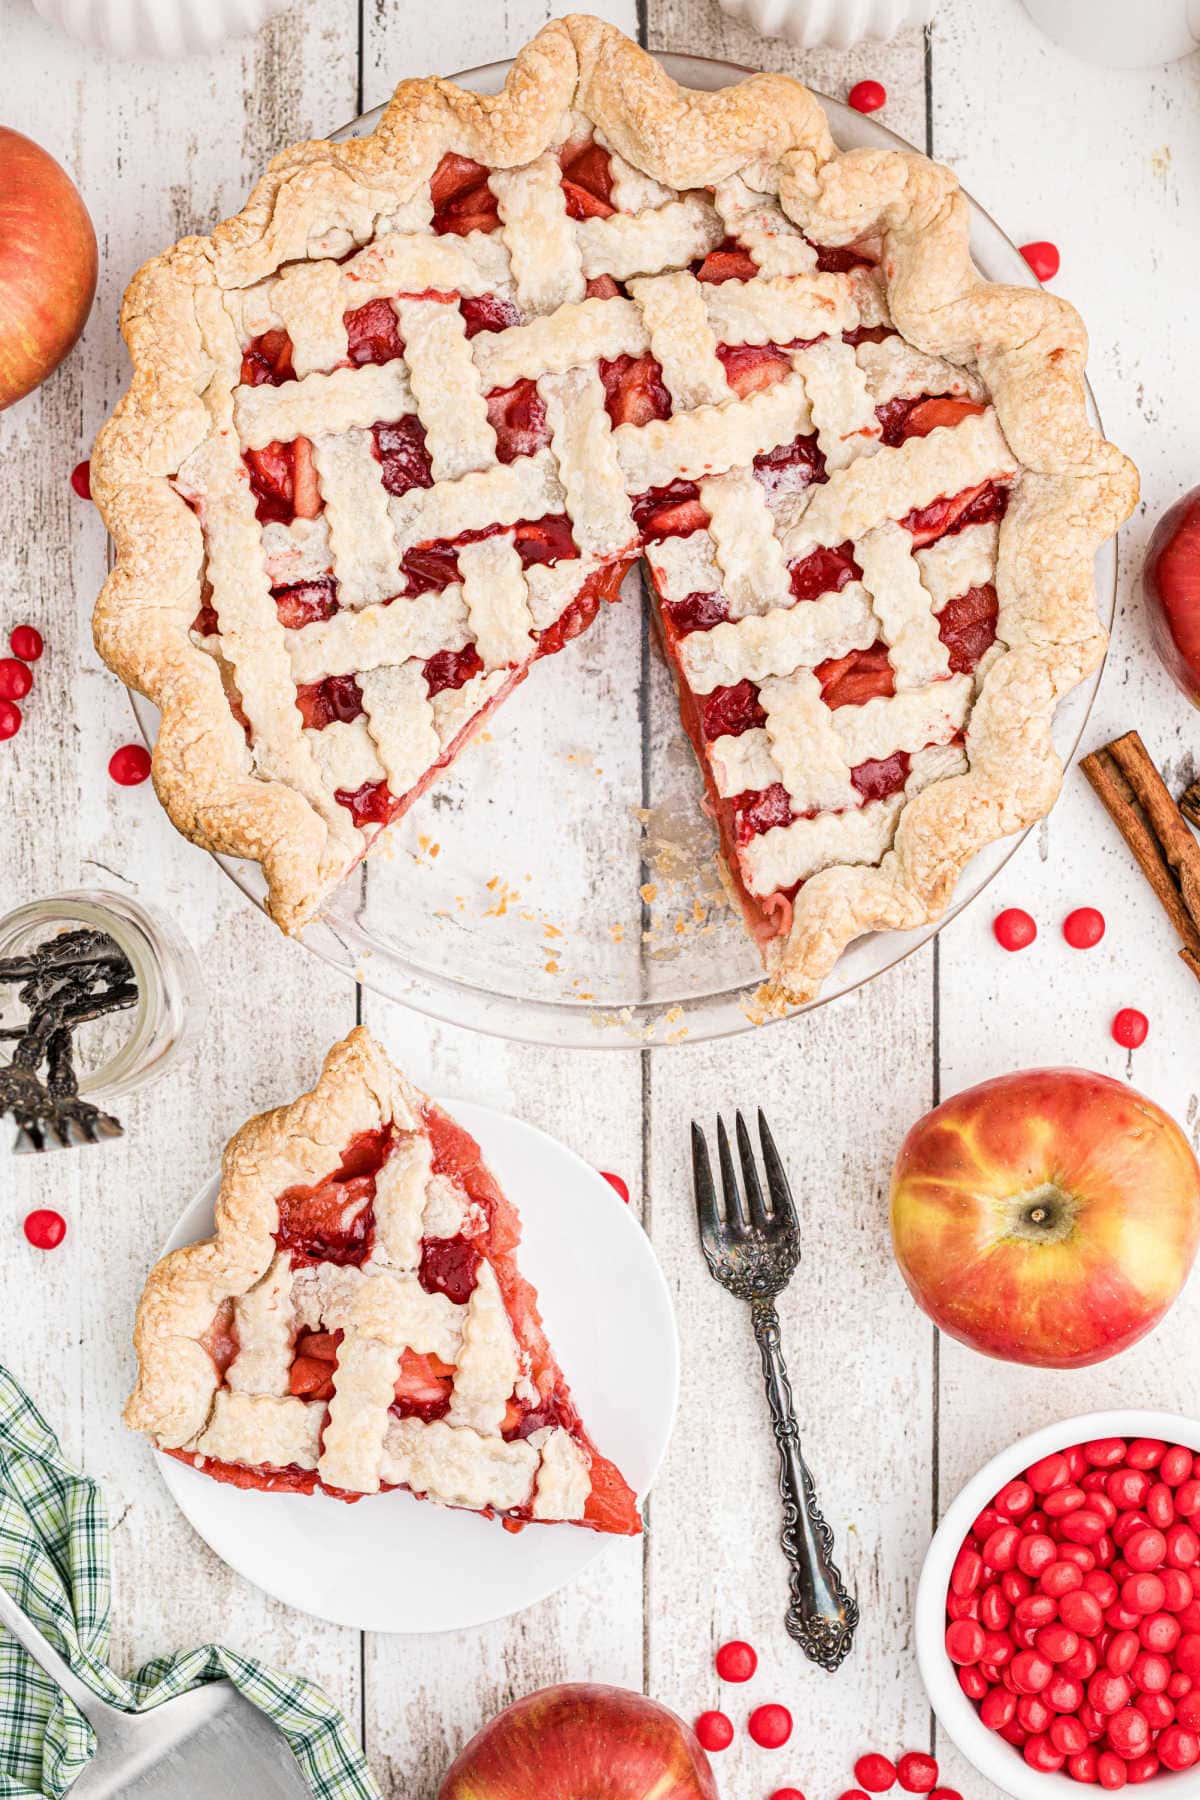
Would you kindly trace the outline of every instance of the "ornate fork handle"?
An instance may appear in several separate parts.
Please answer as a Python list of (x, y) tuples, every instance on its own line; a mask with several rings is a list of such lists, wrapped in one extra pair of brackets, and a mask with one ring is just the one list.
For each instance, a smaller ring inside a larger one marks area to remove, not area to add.
[(773, 1300), (755, 1298), (751, 1303), (753, 1329), (758, 1344), (780, 1463), (779, 1483), (784, 1515), (781, 1543), (790, 1568), (790, 1604), (784, 1623), (811, 1661), (832, 1673), (849, 1653), (860, 1613), (856, 1601), (848, 1595), (832, 1557), (833, 1535), (820, 1510), (812, 1479), (802, 1456), (790, 1385), (782, 1352), (779, 1320)]

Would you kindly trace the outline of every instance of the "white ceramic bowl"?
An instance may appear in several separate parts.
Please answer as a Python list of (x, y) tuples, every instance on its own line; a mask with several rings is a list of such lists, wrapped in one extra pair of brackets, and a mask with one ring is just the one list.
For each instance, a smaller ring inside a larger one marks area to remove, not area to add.
[[(918, 1663), (934, 1713), (957, 1748), (980, 1773), (1016, 1800), (1080, 1800), (1089, 1790), (1066, 1775), (1041, 1773), (1026, 1764), (1019, 1750), (982, 1724), (975, 1706), (962, 1691), (944, 1645), (946, 1597), (953, 1563), (975, 1517), (1005, 1484), (1048, 1453), (1104, 1437), (1160, 1439), (1200, 1451), (1200, 1421), (1165, 1412), (1123, 1408), (1079, 1416), (1043, 1427), (995, 1456), (968, 1482), (944, 1515), (926, 1555), (917, 1594), (915, 1622)], [(1181, 1773), (1161, 1772), (1137, 1792), (1151, 1798), (1165, 1789), (1172, 1800), (1196, 1800), (1200, 1795), (1200, 1765)]]
[(763, 36), (783, 38), (802, 48), (824, 46), (843, 51), (865, 40), (889, 40), (902, 30), (926, 25), (934, 13), (936, 0), (718, 0), (727, 14), (757, 29)]

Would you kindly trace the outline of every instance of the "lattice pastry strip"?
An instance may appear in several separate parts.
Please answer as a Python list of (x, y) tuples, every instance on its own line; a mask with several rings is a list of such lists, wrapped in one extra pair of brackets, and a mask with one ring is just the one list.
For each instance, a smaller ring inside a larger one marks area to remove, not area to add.
[(572, 521), (572, 536), (583, 556), (609, 557), (628, 549), (637, 537), (617, 448), (617, 434), (612, 431), (600, 377), (590, 369), (577, 369), (545, 377), (538, 386), (544, 402), (566, 510)]
[(730, 619), (735, 620), (793, 605), (788, 571), (761, 484), (748, 469), (736, 469), (700, 484), (700, 501), (710, 516), (708, 528), (721, 578), (719, 586), (727, 602)]
[(400, 299), (395, 302), (413, 397), (412, 409), (422, 421), (434, 482), (452, 480), (473, 470), (488, 469), (496, 463), (496, 435), (489, 418), (461, 311), (436, 301)]
[(710, 325), (704, 288), (689, 271), (681, 271), (630, 281), (628, 290), (640, 307), (649, 338), (650, 351), (660, 365), (663, 381), (676, 409), (691, 410), (700, 405), (718, 403), (729, 398), (732, 391), (716, 351), (717, 338)]
[(314, 1470), (318, 1465), (322, 1429), (326, 1424), (327, 1408), (322, 1404), (297, 1398), (245, 1393), (219, 1388), (206, 1427), (184, 1447), (194, 1454), (220, 1462), (271, 1467), (293, 1466), (302, 1470)]
[(940, 638), (931, 595), (923, 583), (921, 567), (913, 553), (911, 535), (900, 525), (890, 522), (873, 529), (856, 542), (854, 554), (887, 643), (897, 692), (922, 688), (949, 673), (949, 651)]
[(470, 632), (486, 671), (520, 662), (530, 653), (532, 623), (523, 566), (511, 538), (501, 535), (463, 546), (458, 556)]
[(922, 584), (929, 593), (934, 613), (940, 614), (950, 600), (992, 582), (995, 576), (999, 539), (999, 527), (995, 524), (970, 525), (954, 534), (916, 551), (915, 558), (920, 570)]
[(839, 342), (822, 341), (792, 355), (793, 365), (803, 377), (813, 425), (828, 470), (844, 469), (875, 448), (881, 430), (875, 411), (876, 402), (868, 390), (866, 379), (851, 347)]
[(815, 546), (829, 546), (860, 539), (875, 526), (926, 506), (946, 493), (959, 493), (985, 482), (1009, 478), (1015, 472), (1015, 461), (992, 408), (950, 427), (938, 426), (926, 436), (908, 439), (896, 448), (881, 447), (874, 456), (862, 457), (847, 467), (833, 471), (826, 483), (813, 486), (780, 513), (785, 556), (798, 559)]
[(767, 897), (834, 865), (877, 864), (890, 846), (903, 805), (923, 788), (967, 769), (966, 754), (954, 746), (924, 750), (913, 756), (910, 774), (902, 791), (856, 809), (793, 820), (790, 824), (773, 828), (753, 839), (746, 849), (745, 858), (752, 890)]
[(337, 572), (339, 606), (353, 611), (396, 595), (401, 582), (399, 555), (379, 465), (373, 453), (370, 433), (359, 428), (335, 435), (323, 435), (313, 438), (313, 453), (323, 504), (330, 564)]
[(289, 442), (301, 436), (335, 435), (369, 427), (378, 420), (396, 420), (416, 410), (404, 363), (398, 358), (385, 364), (340, 368), (330, 373), (314, 373), (280, 386), (241, 386), (234, 391), (234, 415), (242, 447), (261, 450), (274, 441)]
[(510, 256), (518, 302), (525, 311), (539, 315), (566, 303), (582, 301), (586, 289), (577, 229), (568, 216), (562, 185), (562, 170), (556, 156), (548, 153), (522, 169), (493, 171), (488, 180), (498, 202), (504, 240)]
[(816, 271), (817, 251), (774, 202), (751, 189), (743, 179), (735, 175), (719, 183), (714, 190), (714, 203), (724, 225), (726, 235), (737, 239), (751, 255), (757, 267), (764, 276), (793, 275)]
[(415, 660), (359, 674), (359, 683), (367, 729), (391, 793), (404, 794), (417, 783), (442, 751), (422, 662)]

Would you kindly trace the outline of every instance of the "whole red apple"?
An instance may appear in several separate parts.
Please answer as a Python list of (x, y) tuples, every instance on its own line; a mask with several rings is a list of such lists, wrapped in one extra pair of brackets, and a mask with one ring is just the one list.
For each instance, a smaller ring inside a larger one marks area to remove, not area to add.
[(568, 1684), (543, 1689), (514, 1703), (481, 1729), (454, 1761), (437, 1793), (440, 1800), (632, 1800), (720, 1800), (710, 1764), (693, 1733), (672, 1711), (639, 1693), (603, 1685)]
[(1180, 1292), (1200, 1242), (1200, 1168), (1179, 1126), (1153, 1102), (1118, 1081), (1082, 1069), (1024, 1070), (982, 1083), (941, 1104), (912, 1127), (895, 1162), (891, 1193), (892, 1234), (897, 1260), (914, 1298), (941, 1329), (977, 1350), (997, 1358), (1049, 1367), (1079, 1367), (1109, 1358), (1136, 1342), (1158, 1322)]
[(92, 305), (97, 279), (97, 250), (94, 229), (77, 188), (59, 164), (33, 141), (10, 129), (0, 126), (0, 411), (26, 394), (44, 380), (75, 344)]
[(1153, 532), (1143, 568), (1143, 595), (1152, 638), (1160, 657), (1179, 687), (1195, 703), (1200, 705), (1200, 488), (1194, 488), (1165, 512)]

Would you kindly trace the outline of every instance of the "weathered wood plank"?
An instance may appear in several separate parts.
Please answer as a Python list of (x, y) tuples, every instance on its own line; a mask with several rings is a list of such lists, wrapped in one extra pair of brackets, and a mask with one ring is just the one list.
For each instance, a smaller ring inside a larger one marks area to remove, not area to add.
[[(101, 251), (101, 292), (81, 346), (46, 387), (0, 419), (0, 528), (11, 551), (4, 627), (28, 616), (48, 641), (23, 731), (0, 758), (0, 811), (20, 826), (5, 842), (4, 906), (70, 888), (108, 886), (135, 894), (181, 924), (209, 972), (211, 1023), (192, 1062), (119, 1109), (128, 1133), (117, 1146), (15, 1161), (10, 1179), (9, 1250), (0, 1263), (1, 1353), (104, 1487), (115, 1527), (114, 1659), (120, 1666), (180, 1645), (215, 1638), (314, 1676), (357, 1717), (360, 1687), (358, 1634), (321, 1625), (268, 1599), (209, 1554), (168, 1500), (147, 1449), (120, 1426), (118, 1412), (131, 1378), (130, 1321), (145, 1272), (181, 1208), (214, 1166), (225, 1138), (252, 1110), (292, 1097), (315, 1076), (322, 1051), (354, 1021), (353, 989), (256, 915), (213, 863), (172, 831), (149, 788), (117, 789), (105, 773), (111, 749), (137, 736), (124, 689), (94, 658), (87, 619), (104, 571), (104, 536), (96, 513), (72, 495), (66, 478), (128, 377), (115, 321), (121, 290), (139, 262), (176, 237), (237, 207), (270, 151), (353, 113), (357, 70), (357, 8), (305, 0), (253, 40), (180, 66), (116, 64), (65, 41), (23, 9), (6, 22), (0, 113), (63, 158), (80, 183), (95, 220)], [(21, 1217), (35, 1205), (56, 1205), (70, 1221), (67, 1243), (51, 1258), (30, 1250), (19, 1234)], [(53, 133), (42, 101), (49, 90), (67, 99)]]
[[(1118, 72), (1083, 64), (1048, 43), (1016, 1), (964, 0), (940, 13), (932, 37), (934, 153), (956, 167), (965, 185), (1018, 242), (1048, 237), (1060, 246), (1063, 270), (1050, 286), (1082, 310), (1091, 341), (1090, 374), (1106, 430), (1141, 466), (1144, 503), (1122, 536), (1118, 620), (1104, 680), (1083, 744), (1089, 749), (1135, 724), (1172, 780), (1190, 774), (1199, 740), (1191, 708), (1172, 686), (1149, 647), (1136, 581), (1150, 528), (1161, 512), (1194, 478), (1197, 444), (1194, 420), (1177, 402), (1186, 376), (1187, 338), (1169, 325), (1147, 324), (1150, 295), (1155, 320), (1181, 320), (1190, 310), (1196, 262), (1195, 239), (1179, 229), (1183, 198), (1200, 174), (1200, 146), (1180, 127), (1191, 102), (1195, 72), (1187, 62), (1156, 71)], [(1009, 1069), (1073, 1063), (1129, 1080), (1173, 1112), (1197, 1141), (1197, 1087), (1194, 1061), (1178, 1051), (1200, 1005), (1194, 980), (1176, 959), (1174, 938), (1115, 831), (1079, 773), (1071, 770), (1054, 814), (1018, 852), (987, 895), (941, 937), (940, 1084), (945, 1095)], [(942, 1509), (987, 1457), (1036, 1426), (1104, 1406), (1127, 1404), (1193, 1410), (1200, 1293), (1195, 1281), (1153, 1337), (1114, 1363), (1075, 1373), (1035, 1371), (988, 1361), (947, 1340), (941, 1356), (940, 1497)], [(990, 920), (1005, 905), (1025, 906), (1038, 920), (1041, 936), (1029, 950), (1009, 957), (993, 943)], [(1060, 937), (1063, 917), (1080, 904), (1098, 904), (1107, 915), (1107, 936), (1090, 952), (1072, 952)], [(1112, 1014), (1131, 1003), (1152, 1020), (1147, 1044), (1131, 1057), (1108, 1034)], [(954, 1786), (986, 1786), (953, 1754), (945, 1771)]]

